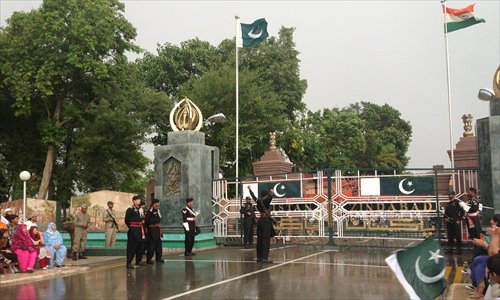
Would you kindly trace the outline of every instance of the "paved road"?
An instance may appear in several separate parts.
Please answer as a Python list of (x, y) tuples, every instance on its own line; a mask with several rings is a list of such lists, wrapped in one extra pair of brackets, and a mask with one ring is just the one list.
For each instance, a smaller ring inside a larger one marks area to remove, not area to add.
[[(255, 262), (255, 249), (247, 250), (236, 248), (223, 248), (200, 251), (197, 256), (186, 258), (177, 254), (171, 254), (165, 257), (167, 261), (163, 264), (150, 265), (132, 270), (126, 269), (124, 261), (110, 263), (88, 269), (82, 274), (66, 276), (2, 287), (0, 291), (3, 299), (91, 299), (95, 300), (110, 299), (408, 299), (407, 295), (383, 260), (392, 252), (387, 249), (346, 248), (342, 249), (317, 246), (285, 246), (271, 249), (270, 258), (274, 260), (274, 264), (260, 264)], [(451, 257), (448, 264), (446, 275), (450, 283), (462, 281), (459, 263), (456, 258)]]

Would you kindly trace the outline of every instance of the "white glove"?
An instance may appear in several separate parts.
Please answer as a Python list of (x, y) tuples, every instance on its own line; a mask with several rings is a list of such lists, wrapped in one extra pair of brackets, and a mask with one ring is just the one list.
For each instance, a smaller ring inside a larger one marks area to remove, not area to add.
[(482, 211), (483, 210), (483, 206), (480, 202), (479, 207), (479, 211)]
[(189, 227), (188, 222), (184, 222), (183, 225), (186, 231), (189, 231)]
[(459, 204), (461, 208), (465, 210), (465, 212), (468, 212), (470, 210), (470, 206), (466, 204), (462, 201), (460, 201)]

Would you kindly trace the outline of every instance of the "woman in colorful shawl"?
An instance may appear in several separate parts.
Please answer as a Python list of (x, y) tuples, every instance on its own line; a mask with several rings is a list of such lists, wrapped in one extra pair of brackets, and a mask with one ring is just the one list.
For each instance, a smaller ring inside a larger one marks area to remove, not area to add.
[(67, 252), (67, 248), (63, 243), (63, 238), (59, 231), (57, 231), (57, 227), (55, 223), (50, 222), (47, 229), (44, 233), (45, 246), (49, 249), (50, 253), (50, 262), (49, 267), (51, 270), (54, 266), (54, 259), (57, 267), (63, 267)]
[(19, 224), (14, 235), (11, 240), (11, 248), (16, 254), (18, 258), (19, 262), (19, 266), (22, 272), (26, 272), (31, 273), (34, 271), (34, 266), (36, 262), (37, 254), (37, 249), (36, 249), (33, 241), (29, 235), (28, 231), (25, 224)]
[(48, 263), (49, 265), (50, 255), (50, 250), (46, 247), (44, 245), (44, 240), (42, 234), (37, 230), (39, 229), (35, 226), (31, 226), (29, 230), (29, 232), (30, 236), (34, 243), (37, 250), (38, 257), (40, 268), (44, 270), (47, 269)]

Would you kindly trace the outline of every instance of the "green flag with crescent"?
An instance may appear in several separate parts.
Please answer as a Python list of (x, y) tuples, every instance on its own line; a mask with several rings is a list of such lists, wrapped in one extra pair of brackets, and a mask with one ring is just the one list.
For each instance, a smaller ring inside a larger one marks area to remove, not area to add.
[(430, 237), (417, 245), (408, 249), (399, 251), (386, 258), (386, 262), (392, 270), (412, 300), (413, 299), (434, 299), (443, 293), (448, 283), (444, 280), (445, 271), (445, 262), (439, 242), (432, 237)]
[(266, 39), (269, 35), (267, 31), (267, 21), (263, 18), (262, 18), (255, 21), (251, 24), (245, 24), (241, 23), (238, 29), (236, 38), (237, 46), (241, 48), (242, 47), (246, 47), (258, 44)]

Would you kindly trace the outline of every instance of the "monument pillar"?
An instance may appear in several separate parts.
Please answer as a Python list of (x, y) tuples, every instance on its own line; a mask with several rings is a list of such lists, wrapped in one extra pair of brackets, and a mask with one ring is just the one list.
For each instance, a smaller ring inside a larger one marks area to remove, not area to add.
[[(196, 237), (196, 240), (213, 240), (212, 209), (212, 181), (218, 177), (219, 169), (219, 148), (205, 145), (205, 133), (199, 131), (202, 124), (202, 113), (193, 102), (186, 98), (174, 106), (170, 114), (170, 125), (174, 131), (168, 133), (168, 140), (167, 145), (156, 146), (154, 150), (154, 159), (155, 179), (154, 194), (160, 201), (160, 210), (162, 217), (161, 225), (169, 241), (175, 241), (174, 247), (183, 247), (184, 233), (181, 210), (186, 206), (185, 198), (194, 198), (193, 206), (195, 211), (199, 213), (196, 218), (196, 225), (200, 227), (202, 235)], [(195, 243), (196, 248), (201, 247)]]
[(493, 81), (493, 87), (494, 95), (489, 99), (490, 113), (489, 117), (478, 119), (476, 123), (478, 140), (478, 149), (480, 185), (479, 186), (481, 196), (481, 200), (484, 206), (491, 207), (495, 209), (487, 209), (483, 210), (483, 223), (494, 215), (500, 213), (500, 122), (500, 65), (496, 71)]

